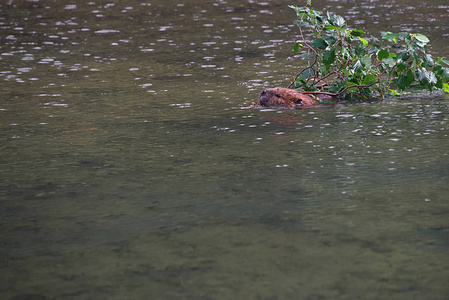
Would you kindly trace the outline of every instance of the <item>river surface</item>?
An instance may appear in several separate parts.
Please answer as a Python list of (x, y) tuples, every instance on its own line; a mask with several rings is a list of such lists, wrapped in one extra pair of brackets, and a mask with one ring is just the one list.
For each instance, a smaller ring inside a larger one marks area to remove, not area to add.
[[(170, 1), (84, 1), (4, 0), (0, 5), (0, 150), (0, 298), (15, 300), (87, 299), (258, 299), (449, 299), (449, 96), (440, 93), (415, 95), (364, 104), (297, 110), (246, 109), (264, 87), (287, 86), (303, 62), (293, 55), (292, 44), (299, 34), (292, 23), (296, 17), (289, 4), (304, 5), (296, 1), (210, 0)], [(313, 1), (313, 8), (335, 12), (347, 17), (349, 26), (377, 35), (382, 31), (420, 32), (431, 39), (430, 53), (437, 57), (449, 57), (449, 7), (447, 0)]]

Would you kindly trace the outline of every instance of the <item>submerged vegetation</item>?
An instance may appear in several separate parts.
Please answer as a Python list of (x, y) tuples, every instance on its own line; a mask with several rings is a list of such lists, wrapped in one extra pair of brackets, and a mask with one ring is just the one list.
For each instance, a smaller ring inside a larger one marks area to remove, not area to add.
[[(434, 59), (431, 54), (426, 53), (427, 46), (430, 41), (424, 34), (403, 32), (398, 33), (382, 32), (380, 40), (374, 36), (364, 37), (365, 31), (347, 28), (347, 23), (343, 17), (329, 12), (325, 13), (311, 9), (311, 0), (308, 0), (306, 6), (300, 7), (291, 5), (290, 8), (294, 9), (299, 19), (294, 22), (299, 27), (300, 39), (295, 42), (293, 49), (302, 58), (307, 60), (307, 66), (298, 73), (288, 87), (309, 94), (325, 94), (345, 99), (366, 98), (374, 96), (398, 95), (409, 89), (443, 90), (449, 93), (449, 61), (442, 58)], [(311, 33), (313, 36), (312, 40), (308, 39)]]

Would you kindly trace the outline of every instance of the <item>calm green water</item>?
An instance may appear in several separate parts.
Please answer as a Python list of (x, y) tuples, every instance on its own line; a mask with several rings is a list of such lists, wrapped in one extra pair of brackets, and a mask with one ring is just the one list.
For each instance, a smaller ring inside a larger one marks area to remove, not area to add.
[[(0, 298), (17, 300), (74, 299), (449, 299), (449, 96), (440, 94), (411, 96), (362, 105), (300, 110), (268, 110), (246, 109), (262, 87), (286, 86), (301, 62), (292, 56), (291, 45), (297, 34), (292, 24), (295, 14), (286, 7), (291, 1), (118, 1), (10, 1), (0, 4), (0, 131)], [(431, 38), (433, 55), (449, 57), (447, 16), (449, 9), (446, 0), (420, 1), (314, 1), (315, 7), (344, 14), (352, 25), (375, 34), (383, 30), (421, 32)]]

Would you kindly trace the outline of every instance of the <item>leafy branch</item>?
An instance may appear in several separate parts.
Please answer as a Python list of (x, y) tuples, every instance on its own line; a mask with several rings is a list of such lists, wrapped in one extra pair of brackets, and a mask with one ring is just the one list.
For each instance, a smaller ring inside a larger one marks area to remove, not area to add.
[[(307, 66), (298, 73), (288, 87), (309, 94), (324, 94), (349, 99), (371, 97), (376, 90), (382, 98), (387, 94), (398, 95), (406, 89), (418, 87), (425, 88), (430, 91), (443, 90), (449, 93), (449, 67), (449, 61), (442, 58), (434, 59), (430, 54), (426, 53), (427, 45), (430, 41), (425, 35), (418, 33), (399, 32), (401, 33), (382, 32), (381, 39), (372, 36), (364, 38), (364, 30), (349, 29), (345, 19), (341, 16), (329, 12), (325, 13), (311, 9), (311, 0), (308, 0), (306, 6), (300, 7), (290, 5), (300, 19), (293, 22), (299, 29), (300, 39), (294, 43), (293, 50), (297, 53), (302, 52), (299, 56), (307, 61)], [(311, 32), (313, 40), (308, 40), (304, 34), (305, 29)]]

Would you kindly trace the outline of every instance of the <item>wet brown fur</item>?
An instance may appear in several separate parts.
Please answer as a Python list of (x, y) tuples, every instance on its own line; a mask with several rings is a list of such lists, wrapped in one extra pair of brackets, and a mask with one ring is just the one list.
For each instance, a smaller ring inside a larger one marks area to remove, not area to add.
[(269, 107), (307, 107), (314, 106), (318, 105), (318, 101), (306, 94), (301, 93), (293, 89), (283, 88), (266, 88), (261, 91), (259, 95), (259, 105)]

